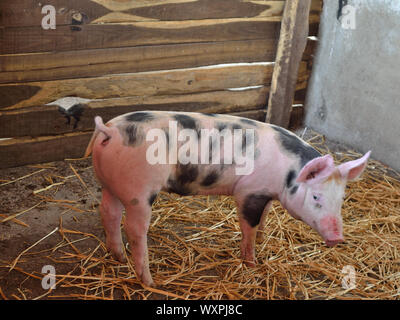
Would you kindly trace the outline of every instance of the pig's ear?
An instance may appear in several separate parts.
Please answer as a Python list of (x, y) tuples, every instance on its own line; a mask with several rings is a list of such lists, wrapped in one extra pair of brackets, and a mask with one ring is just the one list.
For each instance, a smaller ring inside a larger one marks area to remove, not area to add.
[(340, 165), (337, 167), (339, 170), (342, 177), (347, 179), (348, 180), (353, 180), (358, 178), (362, 173), (366, 167), (368, 159), (370, 155), (371, 151), (368, 151), (362, 158), (344, 163)]
[(309, 161), (301, 170), (296, 180), (297, 183), (306, 182), (314, 182), (330, 175), (334, 169), (334, 163), (333, 159), (331, 155), (326, 155), (324, 156), (315, 158)]

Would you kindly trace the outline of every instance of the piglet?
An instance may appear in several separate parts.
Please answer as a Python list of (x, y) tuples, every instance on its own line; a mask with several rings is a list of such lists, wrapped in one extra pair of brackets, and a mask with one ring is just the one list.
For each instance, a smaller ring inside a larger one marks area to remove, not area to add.
[(236, 202), (242, 234), (241, 256), (248, 265), (255, 265), (255, 239), (259, 230), (261, 235), (272, 200), (278, 200), (294, 218), (301, 220), (318, 232), (329, 247), (344, 241), (342, 227), (341, 208), (347, 181), (357, 179), (366, 167), (370, 152), (366, 153), (362, 158), (335, 166), (332, 155), (322, 155), (307, 143), (289, 131), (274, 125), (234, 116), (183, 112), (141, 111), (121, 115), (104, 124), (100, 117), (95, 117), (96, 128), (85, 154), (86, 158), (92, 153), (94, 171), (102, 187), (102, 198), (100, 212), (106, 235), (106, 246), (117, 260), (125, 261), (122, 245), (120, 226), (123, 208), (126, 210), (125, 230), (131, 248), (137, 274), (145, 285), (152, 285), (153, 281), (150, 273), (147, 242), (147, 234), (150, 224), (152, 203), (161, 190), (184, 195), (207, 194), (233, 195)]

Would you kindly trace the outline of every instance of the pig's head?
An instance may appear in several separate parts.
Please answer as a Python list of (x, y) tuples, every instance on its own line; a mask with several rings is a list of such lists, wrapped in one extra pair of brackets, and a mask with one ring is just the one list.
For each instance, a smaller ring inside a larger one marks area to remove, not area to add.
[(343, 241), (341, 209), (345, 192), (346, 183), (359, 177), (366, 167), (370, 152), (368, 152), (362, 158), (335, 166), (333, 159), (330, 155), (327, 155), (313, 159), (304, 166), (297, 175), (296, 182), (290, 189), (286, 188), (284, 199), (284, 205), (292, 216), (303, 221), (318, 232), (324, 240), (328, 246), (333, 246)]

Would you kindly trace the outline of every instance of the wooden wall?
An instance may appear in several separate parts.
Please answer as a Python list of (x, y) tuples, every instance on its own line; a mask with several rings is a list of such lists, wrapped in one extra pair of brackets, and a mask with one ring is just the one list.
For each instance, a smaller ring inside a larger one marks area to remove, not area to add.
[[(101, 115), (105, 121), (124, 112), (148, 109), (193, 111), (236, 114), (264, 121), (276, 51), (285, 1), (241, 0), (153, 0), (15, 0), (0, 2), (0, 138), (14, 138), (0, 141), (0, 168), (80, 157), (90, 138), (94, 115)], [(301, 61), (294, 103), (303, 104), (315, 43), (310, 40)], [(56, 106), (47, 103), (68, 96), (72, 96), (96, 100), (78, 106), (74, 121), (67, 122), (67, 116)], [(44, 3), (56, 7), (56, 29), (44, 30), (40, 24), (44, 16), (41, 12)], [(317, 35), (322, 0), (312, 0), (309, 35)], [(246, 90), (230, 90), (230, 88), (252, 87)]]

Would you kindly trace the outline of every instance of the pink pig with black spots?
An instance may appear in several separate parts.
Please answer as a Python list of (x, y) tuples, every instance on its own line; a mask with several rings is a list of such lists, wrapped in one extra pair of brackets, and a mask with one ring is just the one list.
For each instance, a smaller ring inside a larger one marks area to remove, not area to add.
[[(104, 124), (100, 117), (95, 118), (96, 128), (84, 156), (92, 154), (95, 173), (102, 186), (102, 198), (100, 212), (106, 235), (106, 245), (116, 259), (125, 262), (120, 227), (123, 208), (126, 210), (125, 230), (131, 248), (137, 274), (145, 285), (152, 285), (153, 281), (150, 273), (147, 242), (147, 234), (150, 223), (152, 204), (160, 190), (186, 195), (200, 194), (204, 195), (217, 194), (235, 196), (242, 235), (241, 256), (248, 265), (255, 265), (255, 241), (258, 230), (263, 231), (267, 214), (273, 200), (278, 200), (294, 218), (301, 220), (318, 232), (329, 247), (343, 241), (341, 209), (347, 181), (357, 179), (366, 167), (370, 152), (359, 159), (335, 166), (333, 159), (330, 155), (323, 156), (307, 143), (286, 129), (273, 125), (244, 118), (227, 115), (182, 112), (140, 111), (121, 115)], [(239, 173), (246, 165), (249, 170)]]

